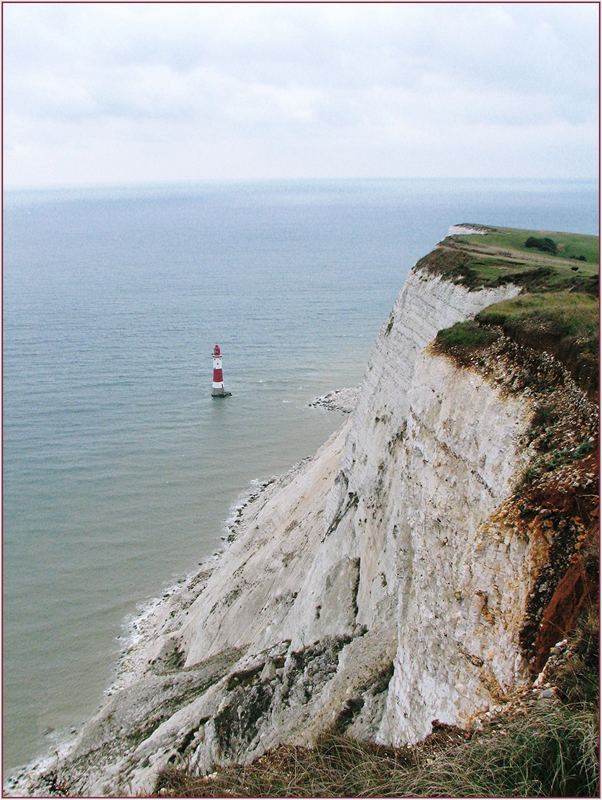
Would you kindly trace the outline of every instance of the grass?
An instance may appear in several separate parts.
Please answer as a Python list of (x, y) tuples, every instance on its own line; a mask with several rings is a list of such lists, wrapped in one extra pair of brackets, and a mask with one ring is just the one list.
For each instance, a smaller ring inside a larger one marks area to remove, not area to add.
[[(480, 730), (469, 732), (441, 725), (424, 741), (416, 745), (396, 749), (358, 741), (333, 731), (324, 732), (313, 747), (280, 746), (245, 766), (237, 765), (220, 768), (209, 777), (196, 776), (181, 768), (169, 768), (160, 773), (156, 793), (178, 797), (599, 797), (598, 712), (599, 688), (599, 610), (597, 602), (584, 609), (569, 642), (570, 657), (561, 658), (548, 670), (548, 678), (557, 689), (556, 699), (544, 699), (531, 694), (525, 705), (493, 718)], [(595, 575), (599, 572), (598, 547), (591, 546), (585, 567)]]
[[(529, 238), (550, 238), (555, 242), (558, 248), (556, 258), (570, 262), (570, 266), (578, 266), (589, 274), (596, 272), (599, 262), (599, 242), (598, 237), (591, 235), (551, 231), (518, 229), (497, 227), (486, 227), (488, 233), (482, 234), (462, 235), (457, 238), (461, 241), (479, 248), (488, 247), (509, 251), (514, 254), (547, 255), (524, 245)], [(582, 263), (574, 260), (583, 255), (587, 260)]]
[[(563, 663), (556, 669), (555, 678), (561, 697), (567, 703), (574, 706), (583, 705), (598, 705), (600, 676), (599, 669), (600, 659), (599, 644), (599, 605), (593, 605), (582, 614), (572, 638), (573, 642), (573, 653), (572, 658)], [(599, 576), (599, 542), (596, 541), (588, 550), (585, 559), (585, 568), (596, 584)]]
[(440, 274), (464, 286), (472, 291), (487, 288), (493, 288), (510, 283), (521, 286), (530, 291), (538, 292), (565, 289), (596, 294), (598, 289), (597, 274), (589, 265), (586, 271), (578, 267), (576, 271), (564, 261), (549, 262), (541, 263), (514, 261), (497, 256), (472, 253), (465, 249), (455, 249), (442, 246), (433, 251), (418, 262), (419, 267), (436, 274)]
[(537, 329), (555, 336), (581, 338), (592, 341), (598, 336), (598, 303), (594, 295), (565, 291), (545, 293), (530, 293), (492, 305), (477, 315), (477, 320), (486, 325), (499, 325), (508, 327), (523, 326), (527, 323)]
[[(532, 292), (566, 289), (597, 294), (599, 263), (599, 245), (597, 237), (583, 234), (565, 234), (505, 228), (487, 228), (488, 233), (477, 235), (454, 235), (446, 238), (438, 247), (419, 262), (419, 266), (437, 274), (442, 274), (472, 290), (512, 283), (519, 285)], [(553, 239), (559, 250), (556, 255), (524, 246), (529, 237), (541, 238), (543, 234)], [(578, 260), (581, 256), (587, 260)]]
[(498, 325), (507, 336), (538, 351), (546, 351), (557, 357), (569, 370), (579, 385), (591, 393), (597, 392), (599, 339), (598, 328), (598, 298), (590, 294), (565, 291), (542, 293), (529, 293), (489, 306), (476, 316), (476, 323), (490, 329)]
[(455, 324), (449, 328), (439, 331), (434, 344), (436, 351), (451, 352), (460, 359), (464, 355), (469, 355), (479, 348), (486, 347), (497, 338), (497, 334), (492, 330), (480, 325), (476, 320), (469, 320)]
[[(435, 346), (441, 352), (448, 352), (464, 364), (472, 351), (485, 346), (496, 338), (491, 331), (496, 328), (515, 341), (539, 351), (549, 352), (566, 365), (579, 385), (591, 394), (596, 394), (598, 375), (598, 345), (599, 243), (597, 237), (579, 234), (474, 226), (486, 230), (485, 234), (454, 235), (444, 240), (438, 247), (418, 263), (420, 267), (474, 290), (497, 287), (506, 284), (518, 285), (522, 290), (520, 296), (490, 306), (476, 316), (476, 321), (460, 323), (438, 334)], [(525, 247), (529, 237), (552, 239), (559, 250), (556, 255)], [(582, 255), (587, 261), (577, 261)]]
[(531, 710), (471, 736), (452, 729), (435, 733), (422, 744), (398, 750), (359, 742), (335, 733), (325, 733), (312, 748), (280, 747), (245, 767), (235, 766), (221, 769), (210, 779), (192, 776), (175, 768), (162, 772), (157, 789), (178, 797), (510, 797), (595, 797), (598, 792), (598, 721), (596, 704), (583, 703), (569, 704), (538, 701)]

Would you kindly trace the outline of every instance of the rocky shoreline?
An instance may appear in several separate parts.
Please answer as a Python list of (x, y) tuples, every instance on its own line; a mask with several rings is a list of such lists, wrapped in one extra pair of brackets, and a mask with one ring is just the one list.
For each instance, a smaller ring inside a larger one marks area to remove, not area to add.
[[(254, 504), (260, 504), (270, 487), (288, 481), (311, 457), (306, 457), (281, 474), (265, 479), (253, 479), (247, 489), (242, 492), (231, 506), (224, 523), (224, 533), (221, 537), (222, 547), (199, 562), (198, 568), (164, 588), (161, 594), (139, 604), (136, 611), (124, 619), (121, 634), (118, 638), (122, 645), (112, 670), (112, 678), (103, 693), (103, 702), (140, 679), (148, 669), (150, 652), (155, 641), (180, 625), (189, 607), (195, 602), (231, 544), (238, 538), (246, 510)], [(6, 779), (6, 791), (12, 795), (29, 794), (32, 784), (37, 784), (53, 767), (56, 762), (66, 757), (75, 744), (79, 730), (74, 727), (68, 731), (53, 731), (53, 744), (46, 752), (35, 757), (28, 763), (11, 769)], [(347, 414), (351, 412), (357, 397), (357, 388), (334, 390), (308, 404), (313, 407), (322, 407)]]
[(359, 387), (347, 387), (334, 390), (316, 398), (307, 404), (311, 407), (321, 407), (331, 411), (336, 411), (344, 414), (348, 414), (352, 413), (357, 403)]

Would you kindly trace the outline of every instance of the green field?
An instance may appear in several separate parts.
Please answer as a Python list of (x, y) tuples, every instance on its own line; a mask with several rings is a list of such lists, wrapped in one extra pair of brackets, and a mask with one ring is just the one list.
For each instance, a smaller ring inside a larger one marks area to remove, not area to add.
[[(586, 257), (586, 262), (579, 262), (578, 266), (587, 274), (593, 274), (598, 271), (599, 257), (599, 239), (595, 236), (591, 235), (549, 231), (491, 227), (486, 234), (461, 235), (448, 238), (480, 248), (482, 247), (507, 250), (514, 255), (526, 254), (561, 260), (570, 261), (581, 256)], [(526, 247), (525, 243), (530, 237), (539, 238), (550, 237), (558, 246), (558, 252), (556, 256), (550, 256), (536, 249)]]
[[(474, 225), (488, 231), (484, 234), (457, 234), (446, 238), (435, 249), (419, 262), (418, 266), (431, 272), (442, 275), (473, 290), (513, 283), (522, 287), (524, 291), (537, 292), (566, 289), (598, 294), (599, 244), (597, 237), (590, 235), (502, 228), (486, 228)], [(528, 248), (525, 243), (531, 237), (541, 239), (546, 237), (552, 240), (558, 253), (554, 254), (534, 248)]]

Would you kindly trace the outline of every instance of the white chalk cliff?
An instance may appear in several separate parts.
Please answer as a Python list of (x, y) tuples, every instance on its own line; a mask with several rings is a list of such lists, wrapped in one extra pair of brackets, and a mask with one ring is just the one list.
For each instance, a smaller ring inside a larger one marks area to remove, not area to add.
[(29, 783), (29, 792), (62, 791), (71, 794), (151, 793), (160, 768), (183, 762), (201, 772), (232, 761), (247, 761), (281, 742), (306, 743), (332, 724), (356, 737), (392, 744), (413, 743), (430, 733), (433, 721), (465, 726), (474, 714), (500, 701), (509, 690), (527, 680), (527, 667), (519, 645), (519, 633), (534, 574), (532, 544), (506, 524), (503, 508), (527, 462), (524, 439), (531, 415), (528, 399), (503, 393), (482, 376), (428, 350), (436, 332), (520, 291), (514, 285), (475, 292), (418, 269), (413, 270), (377, 340), (354, 411), (316, 454), (270, 485), (243, 509), (236, 538), (212, 566), (208, 566), (157, 608), (143, 624), (143, 639), (126, 658), (121, 684), (94, 718), (85, 725), (68, 752)]

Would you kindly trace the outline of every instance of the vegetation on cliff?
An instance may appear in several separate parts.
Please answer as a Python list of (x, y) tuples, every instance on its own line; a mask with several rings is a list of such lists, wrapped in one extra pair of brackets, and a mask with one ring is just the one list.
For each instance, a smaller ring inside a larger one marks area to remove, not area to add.
[[(544, 292), (566, 290), (598, 294), (599, 245), (597, 237), (589, 235), (534, 231), (505, 228), (481, 228), (485, 232), (478, 234), (458, 234), (447, 237), (430, 253), (418, 262), (418, 268), (443, 276), (472, 290), (498, 286), (510, 283), (515, 284), (530, 292)], [(553, 241), (556, 253), (527, 246), (528, 240), (544, 241), (546, 239)], [(469, 229), (476, 229), (480, 226), (471, 225)]]
[(504, 335), (517, 343), (552, 355), (565, 365), (580, 386), (592, 395), (597, 393), (599, 340), (598, 329), (599, 246), (597, 237), (578, 234), (550, 234), (558, 250), (557, 254), (528, 254), (527, 242), (537, 232), (495, 228), (484, 234), (458, 235), (446, 239), (418, 264), (429, 271), (444, 275), (474, 290), (512, 282), (523, 289), (517, 297), (492, 305), (477, 314), (476, 319), (462, 322), (437, 334), (436, 346), (440, 351), (449, 353), (464, 364), (476, 350), (489, 346), (498, 337)]

